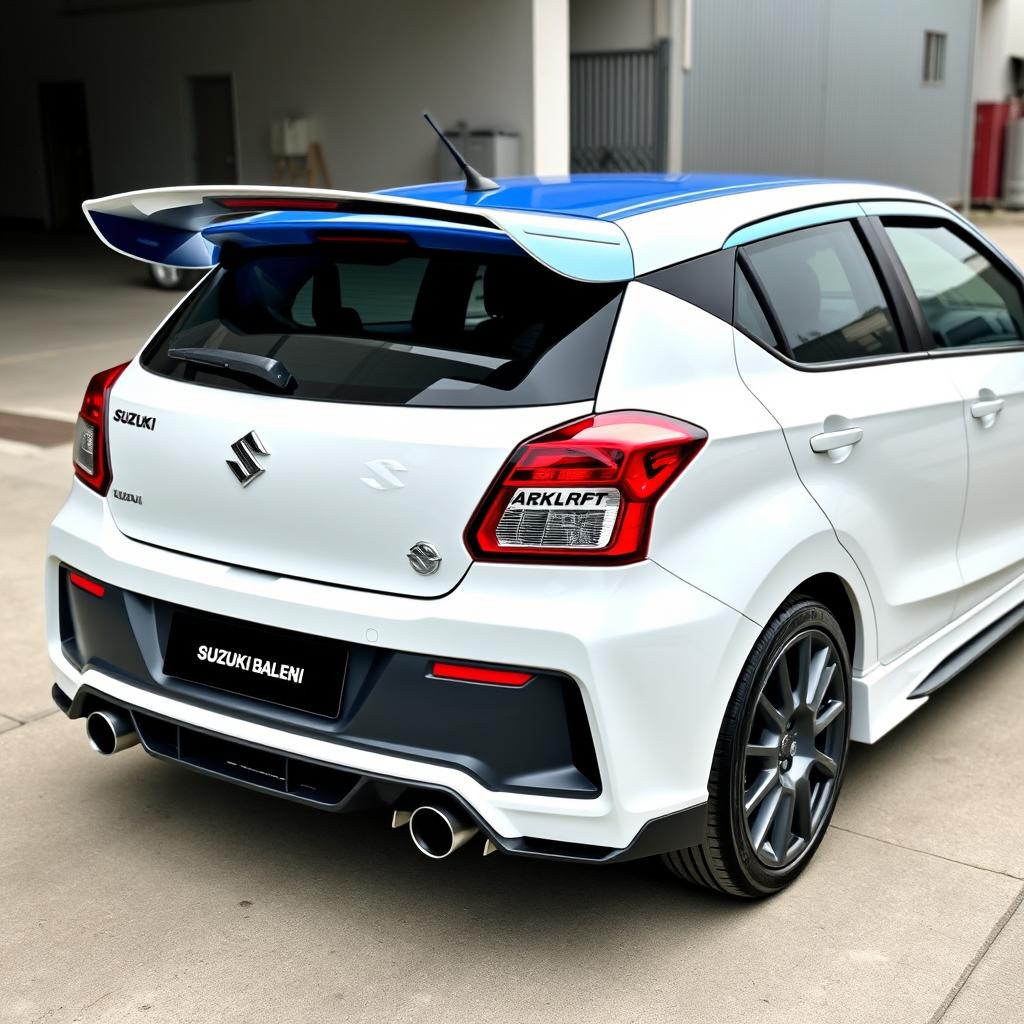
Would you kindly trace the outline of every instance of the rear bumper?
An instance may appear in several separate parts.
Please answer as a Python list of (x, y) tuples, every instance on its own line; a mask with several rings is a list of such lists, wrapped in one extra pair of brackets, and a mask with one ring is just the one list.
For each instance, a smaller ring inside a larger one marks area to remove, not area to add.
[(117, 708), (127, 712), (145, 751), (154, 757), (218, 779), (336, 813), (373, 810), (410, 811), (425, 804), (437, 803), (460, 806), (465, 814), (498, 849), (510, 855), (584, 863), (609, 863), (633, 860), (701, 843), (706, 828), (706, 805), (702, 804), (647, 822), (627, 847), (615, 849), (526, 836), (507, 837), (497, 834), (479, 812), (457, 792), (441, 786), (353, 771), (308, 758), (282, 754), (280, 750), (239, 743), (221, 734), (198, 729), (145, 712), (83, 684), (72, 700), (54, 683), (52, 696), (59, 709), (74, 720), (94, 712)]
[[(116, 530), (104, 501), (77, 484), (51, 527), (46, 575), (49, 654), (63, 699), (73, 710), (89, 695), (189, 729), (367, 778), (445, 792), (464, 805), (499, 846), (511, 852), (536, 852), (545, 842), (599, 848), (597, 859), (613, 859), (633, 847), (650, 824), (691, 810), (686, 827), (662, 829), (672, 843), (702, 822), (708, 772), (724, 709), (739, 671), (759, 631), (755, 623), (650, 562), (610, 569), (474, 565), (458, 588), (441, 599), (423, 600), (362, 592), (244, 570), (167, 551), (130, 540)], [(487, 787), (486, 773), (372, 749), (219, 710), (183, 695), (141, 686), (99, 664), (77, 666), (67, 656), (60, 633), (60, 567), (63, 562), (125, 591), (161, 602), (364, 645), (454, 659), (534, 667), (571, 679), (578, 687), (593, 744), (600, 789), (595, 795), (569, 795)]]
[[(154, 694), (231, 717), (338, 744), (461, 769), (489, 789), (591, 799), (601, 791), (591, 732), (577, 682), (565, 675), (523, 664), (531, 678), (522, 686), (487, 685), (433, 676), (434, 657), (353, 641), (313, 653), (291, 647), (297, 637), (277, 630), (257, 629), (232, 617), (206, 615), (103, 582), (102, 599), (70, 582), (71, 573), (62, 567), (59, 577), (59, 623), (62, 653), (84, 676), (93, 669)], [(230, 669), (207, 669), (192, 656), (199, 643), (277, 660), (291, 648), (312, 676), (301, 685), (288, 683), (267, 693), (264, 676)], [(317, 658), (323, 658), (333, 666), (317, 678)], [(185, 625), (186, 635), (175, 635), (175, 624)]]

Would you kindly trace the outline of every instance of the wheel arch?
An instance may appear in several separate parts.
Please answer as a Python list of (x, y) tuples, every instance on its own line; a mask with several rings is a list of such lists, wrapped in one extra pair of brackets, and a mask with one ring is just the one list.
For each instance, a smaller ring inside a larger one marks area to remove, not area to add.
[(849, 650), (853, 671), (859, 674), (877, 662), (877, 649), (875, 611), (869, 590), (855, 562), (830, 529), (822, 528), (805, 538), (782, 558), (740, 609), (762, 627), (768, 623), (783, 604), (797, 594), (809, 596), (829, 607), (840, 622)]
[(804, 596), (817, 601), (824, 605), (832, 612), (839, 624), (846, 642), (852, 664), (861, 664), (865, 634), (862, 616), (855, 597), (850, 588), (841, 576), (833, 572), (823, 572), (802, 581), (787, 598), (797, 596)]

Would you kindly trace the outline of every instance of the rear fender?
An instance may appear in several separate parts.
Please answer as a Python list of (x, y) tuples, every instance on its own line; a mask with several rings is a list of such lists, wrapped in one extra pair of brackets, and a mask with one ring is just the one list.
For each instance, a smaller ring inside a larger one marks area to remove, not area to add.
[(822, 573), (833, 573), (845, 582), (861, 621), (856, 654), (858, 664), (871, 665), (876, 659), (875, 622), (866, 584), (823, 513), (800, 482), (779, 424), (745, 385), (736, 368), (733, 326), (708, 312), (650, 285), (634, 281), (626, 289), (598, 395), (597, 412), (619, 409), (657, 410), (706, 429), (709, 441), (659, 501), (652, 529), (650, 557), (670, 572), (763, 626), (782, 602), (802, 581)]

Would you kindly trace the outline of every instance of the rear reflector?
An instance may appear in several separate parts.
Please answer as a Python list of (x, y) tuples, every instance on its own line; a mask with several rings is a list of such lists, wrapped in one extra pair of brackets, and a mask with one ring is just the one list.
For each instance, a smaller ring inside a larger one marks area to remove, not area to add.
[(105, 594), (105, 588), (102, 584), (75, 571), (71, 570), (68, 575), (71, 583), (80, 589), (96, 597), (102, 598)]
[(522, 686), (532, 678), (531, 674), (519, 671), (495, 669), (468, 665), (439, 662), (434, 662), (431, 669), (431, 675), (438, 678), (499, 685), (516, 686)]
[(505, 465), (465, 532), (467, 545), (477, 559), (622, 564), (645, 559), (656, 502), (702, 448), (708, 436), (704, 430), (686, 422), (644, 412), (618, 412), (595, 415), (566, 425), (523, 443)]

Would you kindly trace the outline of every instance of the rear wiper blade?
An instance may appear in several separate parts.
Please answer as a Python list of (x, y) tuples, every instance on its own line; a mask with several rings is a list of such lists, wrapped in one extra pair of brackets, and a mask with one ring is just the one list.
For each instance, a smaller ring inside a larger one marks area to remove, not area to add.
[(193, 347), (170, 349), (167, 354), (170, 358), (214, 369), (219, 369), (255, 377), (281, 390), (287, 389), (293, 381), (292, 375), (285, 365), (277, 358), (236, 351)]

